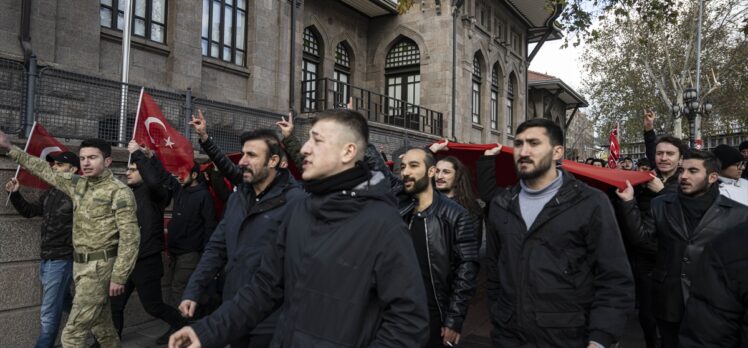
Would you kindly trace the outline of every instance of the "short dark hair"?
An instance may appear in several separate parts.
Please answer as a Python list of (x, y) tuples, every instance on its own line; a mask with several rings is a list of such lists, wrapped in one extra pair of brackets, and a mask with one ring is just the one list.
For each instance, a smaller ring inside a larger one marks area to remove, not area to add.
[(624, 161), (629, 161), (633, 162), (633, 159), (632, 158), (627, 156), (628, 157), (624, 157), (622, 160), (622, 161), (626, 162)]
[(430, 151), (420, 147), (410, 147), (406, 152), (406, 153), (413, 150), (417, 150), (423, 152), (424, 154), (424, 162), (425, 166), (427, 169), (432, 167), (436, 165), (437, 162), (435, 157), (433, 153)]
[(348, 109), (329, 109), (331, 110), (326, 110), (319, 113), (312, 119), (311, 124), (313, 125), (322, 120), (330, 120), (343, 125), (351, 129), (356, 137), (362, 140), (364, 147), (361, 151), (364, 151), (369, 142), (369, 130), (366, 118), (358, 112)]
[(272, 156), (276, 155), (282, 158), (280, 143), (278, 138), (274, 131), (269, 129), (255, 129), (257, 130), (248, 131), (241, 134), (240, 139), (242, 146), (248, 141), (257, 140), (263, 140), (266, 144), (268, 148), (268, 151), (266, 159), (268, 161)]
[(597, 158), (592, 160), (593, 165), (594, 163), (598, 163), (598, 162), (600, 163), (602, 167), (606, 167), (606, 162), (604, 160)]
[(637, 167), (645, 166), (652, 167), (651, 162), (646, 158), (640, 158), (636, 163)]
[(693, 159), (702, 160), (703, 164), (706, 169), (707, 174), (715, 173), (719, 173), (721, 169), (721, 164), (719, 160), (712, 152), (699, 150), (692, 150), (687, 152), (684, 156), (683, 160)]
[(544, 128), (552, 146), (563, 145), (563, 132), (561, 128), (556, 124), (552, 121), (546, 119), (540, 118), (534, 118), (536, 119), (531, 119), (524, 122), (519, 125), (516, 130), (515, 135), (517, 135), (525, 131), (526, 129), (536, 127)]
[(90, 147), (99, 149), (103, 155), (104, 158), (111, 157), (112, 150), (111, 149), (111, 145), (103, 139), (94, 138), (90, 138), (92, 139), (88, 139), (81, 141), (80, 148)]
[(688, 148), (681, 139), (670, 135), (663, 135), (658, 138), (655, 144), (655, 147), (661, 143), (667, 143), (677, 147), (681, 156), (685, 156), (689, 152)]
[(199, 174), (201, 172), (200, 167), (202, 166), (196, 162), (195, 162), (190, 172), (191, 174), (193, 173), (197, 173)]

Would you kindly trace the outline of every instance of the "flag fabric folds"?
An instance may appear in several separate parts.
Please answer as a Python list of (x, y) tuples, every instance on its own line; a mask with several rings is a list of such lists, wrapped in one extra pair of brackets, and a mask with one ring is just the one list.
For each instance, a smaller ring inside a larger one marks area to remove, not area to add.
[[(33, 126), (29, 137), (27, 143), (25, 151), (29, 154), (46, 160), (46, 157), (51, 154), (57, 154), (69, 150), (62, 143), (48, 133), (46, 129), (39, 123), (35, 122)], [(19, 165), (16, 176), (21, 186), (43, 189), (50, 187), (41, 179), (22, 169)]]
[(193, 166), (193, 160), (194, 154), (191, 142), (179, 132), (171, 126), (162, 113), (159, 107), (150, 95), (142, 89), (133, 134), (133, 139), (142, 146), (148, 147), (156, 154), (166, 170), (181, 177), (188, 176)]
[(620, 157), (620, 148), (619, 143), (617, 138), (618, 134), (618, 126), (611, 131), (609, 138), (610, 143), (609, 150), (608, 163), (608, 167), (613, 169), (617, 168), (618, 163), (617, 163)]

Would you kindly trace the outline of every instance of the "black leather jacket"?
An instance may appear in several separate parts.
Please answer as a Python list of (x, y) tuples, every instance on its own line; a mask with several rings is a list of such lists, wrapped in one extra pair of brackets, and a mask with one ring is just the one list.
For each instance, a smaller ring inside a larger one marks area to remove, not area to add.
[(18, 192), (11, 193), (10, 200), (13, 205), (20, 215), (29, 218), (39, 216), (43, 217), (41, 228), (41, 258), (58, 260), (63, 259), (71, 259), (73, 250), (72, 241), (73, 206), (71, 199), (63, 192), (55, 188), (51, 188), (43, 193), (37, 202), (29, 202), (24, 199), (22, 195)]
[[(434, 189), (434, 197), (431, 206), (423, 212), (428, 248), (428, 252), (432, 283), (443, 326), (460, 332), (469, 307), (469, 303), (475, 291), (479, 266), (478, 252), (479, 242), (477, 238), (475, 222), (467, 210), (456, 202), (448, 198)], [(411, 198), (400, 202), (400, 215), (408, 220), (417, 204), (415, 199)]]

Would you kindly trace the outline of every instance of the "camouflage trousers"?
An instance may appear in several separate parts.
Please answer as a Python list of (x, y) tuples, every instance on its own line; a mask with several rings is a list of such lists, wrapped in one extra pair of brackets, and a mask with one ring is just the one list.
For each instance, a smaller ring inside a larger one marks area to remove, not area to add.
[(75, 296), (73, 300), (72, 308), (66, 324), (63, 330), (61, 340), (64, 348), (85, 348), (85, 341), (90, 330), (103, 348), (121, 348), (121, 343), (112, 321), (112, 315), (109, 296), (109, 288), (115, 257), (108, 260), (99, 260), (86, 263), (73, 263), (73, 277), (75, 285)]

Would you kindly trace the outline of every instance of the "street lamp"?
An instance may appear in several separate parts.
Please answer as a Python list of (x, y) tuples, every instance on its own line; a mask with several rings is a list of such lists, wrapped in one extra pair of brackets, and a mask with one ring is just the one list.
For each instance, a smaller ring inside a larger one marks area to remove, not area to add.
[(714, 107), (711, 102), (707, 100), (702, 104), (699, 102), (698, 93), (696, 89), (689, 87), (682, 93), (683, 107), (675, 103), (671, 107), (671, 111), (674, 117), (676, 118), (684, 116), (688, 119), (690, 132), (689, 143), (690, 148), (695, 148), (695, 135), (696, 137), (695, 121), (697, 116), (708, 117)]

